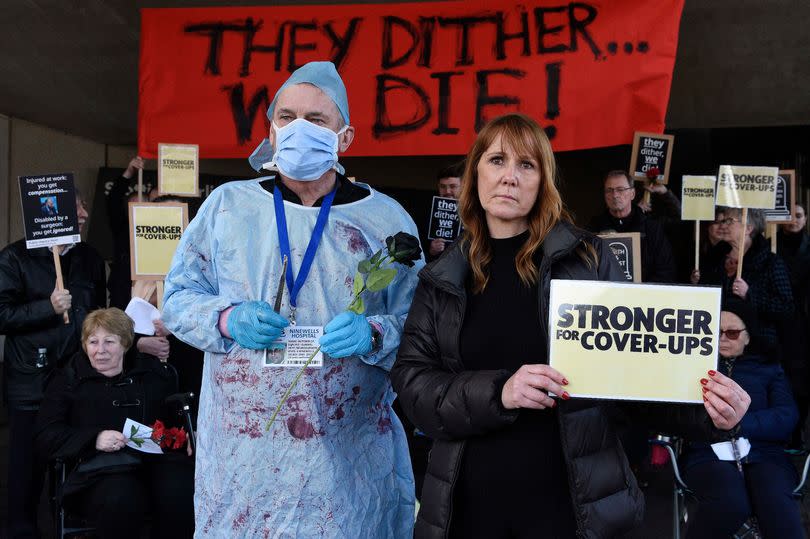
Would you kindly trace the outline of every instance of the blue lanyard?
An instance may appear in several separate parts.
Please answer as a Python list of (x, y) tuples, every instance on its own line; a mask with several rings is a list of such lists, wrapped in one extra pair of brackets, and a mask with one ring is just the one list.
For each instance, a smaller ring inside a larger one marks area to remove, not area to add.
[(281, 258), (287, 255), (288, 263), (285, 277), (289, 293), (291, 309), (296, 309), (296, 298), (307, 277), (323, 234), (337, 189), (337, 183), (334, 189), (324, 198), (310, 239), (303, 258), (297, 277), (293, 280), (291, 254), (283, 198), (278, 186), (274, 186), (274, 201), (278, 234), (281, 254)]

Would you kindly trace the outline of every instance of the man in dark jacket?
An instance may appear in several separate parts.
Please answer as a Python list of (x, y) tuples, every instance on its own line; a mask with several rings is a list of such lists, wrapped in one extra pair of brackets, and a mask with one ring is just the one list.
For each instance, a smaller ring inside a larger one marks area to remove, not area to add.
[[(25, 239), (9, 245), (0, 252), (0, 334), (5, 335), (3, 382), (4, 398), (8, 406), (9, 426), (8, 485), (9, 497), (9, 537), (37, 537), (36, 525), (37, 507), (44, 479), (45, 465), (36, 458), (34, 448), (34, 423), (45, 386), (52, 371), (79, 350), (81, 325), (88, 312), (105, 305), (106, 295), (104, 284), (105, 272), (103, 260), (94, 249), (84, 242), (54, 247), (59, 250), (65, 290), (56, 290), (56, 275), (51, 248), (26, 249)], [(88, 216), (83, 200), (77, 195), (78, 227), (83, 228)], [(66, 325), (62, 314), (67, 312), (70, 320)]]
[(592, 219), (587, 228), (594, 233), (611, 232), (640, 232), (641, 238), (642, 282), (667, 283), (676, 281), (676, 265), (673, 257), (671, 245), (659, 223), (646, 215), (641, 209), (632, 203), (636, 193), (633, 184), (625, 171), (610, 171), (604, 179), (604, 196), (607, 209), (605, 213)]

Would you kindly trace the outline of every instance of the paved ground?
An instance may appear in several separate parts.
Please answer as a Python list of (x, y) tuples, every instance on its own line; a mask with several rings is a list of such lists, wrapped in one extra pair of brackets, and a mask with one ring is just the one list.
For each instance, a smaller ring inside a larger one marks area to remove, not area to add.
[[(669, 467), (660, 470), (646, 470), (641, 473), (641, 478), (649, 483), (644, 489), (647, 500), (647, 511), (643, 526), (626, 539), (672, 538), (672, 475)], [(7, 498), (9, 494), (7, 486), (7, 475), (6, 471), (7, 463), (8, 437), (5, 409), (0, 406), (0, 538), (6, 537), (5, 526), (7, 515)], [(52, 537), (52, 525), (44, 495), (40, 510), (40, 524), (43, 537)], [(810, 530), (810, 494), (802, 502), (802, 509), (806, 530)], [(802, 466), (804, 458), (796, 458), (797, 467)], [(810, 435), (810, 428), (806, 429)]]

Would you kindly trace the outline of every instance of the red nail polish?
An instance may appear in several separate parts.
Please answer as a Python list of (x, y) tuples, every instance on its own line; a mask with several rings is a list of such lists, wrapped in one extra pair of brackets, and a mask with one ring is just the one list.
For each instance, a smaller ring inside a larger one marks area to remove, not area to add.
[(717, 374), (716, 371), (712, 370), (709, 370), (708, 372), (709, 376), (713, 376), (712, 377), (716, 375)]
[(702, 378), (701, 377), (700, 382), (702, 385), (706, 385), (708, 382), (708, 380), (704, 378)]
[(557, 406), (557, 402), (554, 400), (552, 400), (552, 403), (550, 407), (553, 408)]
[(702, 390), (705, 393), (709, 390), (705, 387), (703, 387)]
[(569, 400), (570, 398), (570, 396), (567, 391), (563, 391), (561, 395), (562, 399), (565, 400)]
[(704, 394), (703, 399), (704, 401), (708, 402), (708, 400), (706, 396)]
[(569, 383), (567, 379), (565, 378), (563, 378), (562, 383), (564, 385), (568, 385)]

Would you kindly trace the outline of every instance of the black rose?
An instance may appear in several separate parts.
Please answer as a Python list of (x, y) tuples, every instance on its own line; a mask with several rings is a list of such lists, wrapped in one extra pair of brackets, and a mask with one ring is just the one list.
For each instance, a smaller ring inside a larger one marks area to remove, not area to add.
[(413, 267), (415, 261), (420, 260), (422, 252), (418, 239), (412, 235), (404, 232), (399, 232), (393, 236), (386, 237), (386, 245), (389, 255), (393, 257), (394, 261), (400, 263), (409, 267)]

